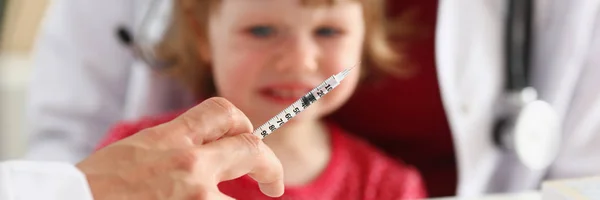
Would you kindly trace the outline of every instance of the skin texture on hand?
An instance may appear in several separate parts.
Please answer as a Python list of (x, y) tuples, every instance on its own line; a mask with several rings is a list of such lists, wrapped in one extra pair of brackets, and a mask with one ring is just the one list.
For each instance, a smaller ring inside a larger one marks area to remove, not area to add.
[(215, 199), (232, 199), (220, 192), (217, 186), (219, 182), (235, 179), (247, 174), (259, 183), (261, 191), (266, 195), (273, 197), (281, 196), (284, 190), (283, 181), (283, 170), (280, 162), (271, 150), (257, 137), (251, 134), (253, 128), (248, 118), (230, 102), (222, 98), (210, 98), (171, 121), (142, 131), (130, 137), (103, 148), (76, 165), (87, 177), (94, 199), (129, 200), (139, 199), (144, 200)]

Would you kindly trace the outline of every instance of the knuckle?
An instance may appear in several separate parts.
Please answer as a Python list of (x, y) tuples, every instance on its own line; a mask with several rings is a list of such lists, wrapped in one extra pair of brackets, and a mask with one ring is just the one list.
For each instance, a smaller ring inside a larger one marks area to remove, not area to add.
[(203, 187), (195, 187), (196, 189), (188, 195), (187, 199), (190, 200), (205, 200), (210, 199), (210, 192)]
[(200, 159), (199, 158), (199, 154), (193, 150), (189, 150), (185, 149), (187, 150), (181, 150), (176, 152), (176, 154), (172, 157), (172, 161), (175, 165), (178, 170), (180, 170), (191, 173), (195, 170), (196, 165)]
[(224, 98), (220, 97), (213, 97), (205, 101), (209, 102), (207, 103), (213, 104), (222, 109), (223, 113), (224, 113), (231, 118), (237, 113), (237, 107), (234, 106), (233, 103), (232, 103)]
[[(201, 103), (200, 109), (194, 109), (188, 113), (183, 114), (178, 117), (181, 122), (182, 126), (187, 130), (191, 132), (195, 132), (200, 131), (206, 129), (203, 127), (207, 124), (199, 123), (203, 121), (207, 118), (216, 118), (223, 119), (229, 122), (234, 120), (238, 114), (238, 109), (230, 102), (224, 98), (220, 97), (213, 97), (206, 100)], [(219, 127), (225, 131), (227, 131), (232, 127), (221, 126)], [(212, 113), (209, 115), (205, 114), (207, 113)]]
[(187, 131), (191, 132), (195, 132), (198, 128), (199, 127), (193, 124), (197, 124), (197, 119), (192, 116), (194, 115), (181, 115), (180, 117), (182, 124), (182, 125)]
[(241, 134), (237, 136), (238, 139), (242, 145), (247, 147), (250, 152), (254, 155), (258, 155), (262, 152), (261, 145), (261, 139), (251, 134)]
[(239, 132), (235, 133), (243, 132), (241, 133), (252, 132), (253, 130), (253, 126), (249, 118), (238, 108), (232, 103), (226, 99), (221, 97), (213, 97), (205, 101), (208, 107), (219, 109), (216, 110), (218, 117), (227, 121), (227, 126), (220, 127), (223, 133), (227, 133), (233, 129)]

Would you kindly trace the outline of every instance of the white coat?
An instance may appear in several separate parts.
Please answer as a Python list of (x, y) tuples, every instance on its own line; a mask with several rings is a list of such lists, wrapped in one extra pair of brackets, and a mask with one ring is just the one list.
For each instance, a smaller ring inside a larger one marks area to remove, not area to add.
[(72, 165), (67, 163), (51, 162), (15, 161), (7, 161), (5, 162), (0, 162), (0, 199), (5, 200), (38, 200), (42, 199), (47, 200), (93, 200), (91, 192), (86, 180), (85, 175)]
[[(540, 96), (558, 110), (563, 126), (563, 139), (557, 160), (547, 169), (533, 171), (526, 168), (511, 154), (503, 154), (490, 140), (494, 104), (502, 91), (503, 75), (502, 38), (506, 0), (445, 0), (440, 2), (436, 40), (436, 55), (439, 80), (444, 104), (450, 123), (458, 159), (459, 181), (457, 191), (459, 196), (471, 196), (487, 193), (512, 192), (537, 189), (541, 180), (599, 174), (600, 168), (600, 133), (600, 96), (597, 88), (600, 83), (600, 0), (573, 1), (569, 0), (537, 0), (535, 21), (534, 86), (539, 90)], [(134, 28), (140, 21), (141, 12), (149, 1), (139, 0), (128, 1), (116, 0), (54, 0), (43, 26), (35, 55), (36, 63), (29, 104), (31, 142), (28, 158), (76, 162), (90, 153), (111, 124), (123, 118), (135, 118), (190, 104), (192, 101), (169, 98), (178, 92), (172, 81), (159, 77), (140, 61), (135, 59), (127, 48), (117, 41), (114, 33), (119, 24)]]

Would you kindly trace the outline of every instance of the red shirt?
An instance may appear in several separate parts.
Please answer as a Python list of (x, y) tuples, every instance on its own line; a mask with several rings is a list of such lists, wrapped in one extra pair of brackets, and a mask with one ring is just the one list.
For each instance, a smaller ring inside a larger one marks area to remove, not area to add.
[(369, 141), (389, 154), (405, 162), (418, 168), (423, 176), (430, 197), (453, 196), (456, 189), (457, 177), (453, 140), (442, 102), (437, 78), (435, 58), (435, 32), (438, 0), (404, 0), (402, 1), (388, 1), (391, 19), (402, 15), (409, 10), (415, 11), (415, 15), (410, 19), (418, 33), (404, 38), (391, 38), (399, 45), (404, 45), (403, 53), (407, 60), (418, 70), (414, 76), (407, 78), (384, 77), (380, 82), (363, 83), (345, 105), (331, 116), (332, 120), (346, 130)]
[[(310, 200), (319, 199), (346, 200), (353, 199), (380, 200), (417, 199), (426, 197), (423, 183), (419, 173), (414, 168), (403, 165), (399, 162), (389, 158), (365, 142), (347, 134), (341, 129), (329, 122), (328, 129), (331, 135), (332, 149), (331, 158), (326, 168), (317, 179), (304, 186), (286, 186), (285, 193), (280, 199)], [(100, 148), (116, 141), (132, 135), (142, 130), (168, 121), (176, 117), (178, 113), (145, 119), (134, 123), (121, 123), (114, 128), (100, 145)], [(219, 184), (219, 189), (224, 193), (236, 199), (251, 199), (255, 200), (266, 199), (272, 199), (261, 193), (256, 182), (246, 176)]]

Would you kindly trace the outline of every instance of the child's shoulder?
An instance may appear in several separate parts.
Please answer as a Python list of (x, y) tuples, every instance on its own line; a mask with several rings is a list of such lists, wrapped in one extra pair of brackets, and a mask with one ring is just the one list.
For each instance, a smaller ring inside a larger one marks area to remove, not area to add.
[(137, 133), (147, 128), (150, 128), (170, 121), (174, 119), (178, 116), (185, 112), (185, 110), (176, 111), (165, 113), (160, 115), (144, 117), (140, 119), (131, 121), (123, 121), (119, 122), (110, 128), (100, 144), (99, 143), (98, 149), (111, 144), (117, 141), (121, 140)]
[(344, 148), (345, 155), (349, 157), (347, 166), (351, 168), (350, 172), (355, 173), (348, 176), (361, 179), (356, 181), (362, 181), (364, 184), (365, 195), (373, 197), (367, 199), (408, 199), (423, 198), (427, 196), (424, 183), (420, 173), (415, 167), (406, 164), (398, 159), (394, 159), (365, 140), (353, 135), (334, 124), (329, 124), (331, 130), (335, 139), (343, 145), (338, 145)]

